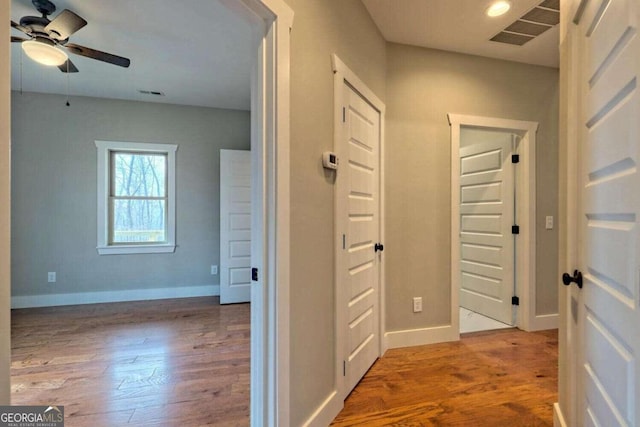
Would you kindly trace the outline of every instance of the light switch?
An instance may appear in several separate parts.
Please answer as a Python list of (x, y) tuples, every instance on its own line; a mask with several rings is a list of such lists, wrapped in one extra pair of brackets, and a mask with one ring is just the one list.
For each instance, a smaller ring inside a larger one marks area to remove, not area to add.
[(554, 229), (553, 228), (554, 223), (553, 225), (554, 220), (553, 216), (546, 216), (545, 227), (548, 230)]

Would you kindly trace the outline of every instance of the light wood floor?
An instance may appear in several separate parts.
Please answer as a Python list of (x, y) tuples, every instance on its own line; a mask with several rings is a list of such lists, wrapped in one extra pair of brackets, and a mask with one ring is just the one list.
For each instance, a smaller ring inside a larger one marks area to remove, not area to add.
[(389, 350), (369, 371), (345, 402), (345, 407), (334, 422), (333, 426), (465, 426), (482, 427), (553, 426), (552, 405), (557, 399), (557, 330), (529, 333), (513, 329), (503, 330), (467, 334), (458, 342)]
[(217, 298), (192, 298), (185, 299), (18, 310), (12, 311), (12, 405), (64, 405), (67, 427), (168, 426), (198, 426), (202, 425), (247, 426), (249, 422), (250, 330), (250, 308), (248, 304), (219, 306)]
[[(206, 425), (245, 426), (249, 425), (250, 309), (248, 304), (220, 306), (216, 297), (19, 310), (12, 311), (12, 404), (64, 405), (67, 427), (170, 426), (186, 427)], [(460, 342), (391, 350), (373, 366), (345, 403), (345, 407), (335, 421), (334, 426), (552, 426), (551, 404), (557, 400), (557, 333), (552, 331), (529, 334), (510, 329), (501, 331), (467, 334)]]

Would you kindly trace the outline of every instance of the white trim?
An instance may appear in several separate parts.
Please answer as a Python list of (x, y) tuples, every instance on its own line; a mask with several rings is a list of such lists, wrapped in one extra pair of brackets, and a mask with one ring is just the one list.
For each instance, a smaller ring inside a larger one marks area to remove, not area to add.
[(344, 407), (343, 400), (337, 398), (337, 391), (333, 391), (314, 412), (306, 421), (302, 423), (302, 427), (324, 427), (330, 425), (335, 418)]
[[(96, 139), (95, 144), (97, 148), (97, 249), (99, 255), (134, 254), (161, 253), (171, 253), (175, 251), (176, 221), (176, 152), (179, 146), (175, 144), (166, 144), (139, 142), (102, 141)], [(132, 150), (143, 152), (151, 152), (167, 154), (167, 243), (158, 244), (124, 245), (108, 244), (108, 232), (109, 214), (108, 209), (110, 162), (109, 151)]]
[(459, 340), (459, 330), (452, 325), (441, 326), (417, 329), (388, 332), (384, 336), (386, 344), (389, 349), (415, 346), (446, 342)]
[[(343, 137), (342, 117), (344, 84), (347, 83), (361, 95), (380, 115), (379, 162), (379, 234), (380, 242), (384, 242), (384, 163), (383, 159), (385, 142), (384, 135), (384, 127), (386, 106), (375, 94), (335, 53), (331, 57), (334, 76), (334, 148), (340, 160), (340, 143)], [(347, 316), (346, 310), (340, 302), (347, 298), (340, 284), (340, 263), (342, 235), (337, 218), (343, 217), (344, 213), (337, 211), (340, 209), (338, 199), (341, 195), (334, 191), (335, 241), (334, 249), (335, 253), (334, 287), (336, 295), (335, 320), (335, 381), (337, 393), (334, 397), (342, 402), (351, 390), (346, 390), (345, 377), (343, 373), (343, 361), (345, 357), (346, 341), (346, 335), (341, 325), (345, 325)], [(387, 349), (384, 337), (385, 325), (384, 311), (385, 307), (384, 252), (380, 252), (379, 272), (378, 331), (380, 339), (379, 355), (382, 356)]]
[(293, 10), (282, 0), (240, 0), (246, 9), (234, 8), (251, 23), (263, 22), (265, 26), (257, 46), (255, 68), (251, 81), (252, 103), (251, 127), (252, 179), (252, 266), (259, 269), (259, 281), (253, 283), (251, 293), (251, 394), (250, 413), (251, 427), (288, 427), (290, 423), (289, 301), (290, 249), (290, 168), (289, 164), (290, 128), (290, 30), (293, 23)]
[(522, 136), (520, 149), (521, 159), (517, 181), (519, 200), (526, 202), (517, 204), (516, 215), (520, 231), (519, 237), (516, 241), (517, 248), (516, 265), (516, 287), (518, 295), (521, 296), (521, 304), (517, 309), (516, 326), (527, 331), (532, 330), (535, 323), (536, 280), (535, 276), (536, 262), (536, 203), (535, 170), (537, 122), (454, 114), (447, 114), (451, 128), (451, 292), (451, 312), (452, 326), (459, 330), (458, 310), (459, 312), (459, 279), (458, 275), (460, 255), (459, 246), (459, 223), (456, 219), (459, 215), (459, 150), (461, 125), (512, 131)]
[(116, 291), (86, 292), (59, 294), (47, 294), (37, 295), (15, 296), (11, 298), (11, 309), (24, 308), (59, 306), (118, 302), (152, 300), (196, 297), (211, 296), (219, 296), (219, 285), (205, 285), (203, 286), (173, 287), (167, 288), (139, 289)]
[(332, 64), (332, 69), (335, 75), (339, 75), (360, 93), (374, 108), (380, 112), (382, 117), (385, 114), (386, 106), (364, 82), (352, 71), (344, 63), (336, 54), (331, 54)]
[(549, 314), (545, 315), (536, 315), (533, 319), (529, 326), (528, 331), (536, 331), (554, 329), (558, 329), (559, 325), (559, 314)]
[(554, 427), (568, 427), (568, 424), (566, 422), (560, 406), (558, 402), (557, 402), (553, 404), (553, 422)]

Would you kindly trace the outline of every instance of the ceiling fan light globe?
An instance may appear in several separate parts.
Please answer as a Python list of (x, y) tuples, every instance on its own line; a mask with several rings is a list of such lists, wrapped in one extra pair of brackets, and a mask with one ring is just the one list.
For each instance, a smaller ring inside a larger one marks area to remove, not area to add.
[(497, 17), (503, 15), (509, 11), (511, 7), (511, 2), (507, 0), (499, 0), (492, 3), (486, 11), (487, 16), (492, 17)]
[(49, 66), (58, 66), (64, 64), (68, 58), (67, 54), (54, 46), (34, 40), (27, 41), (23, 41), (21, 45), (24, 52), (26, 53), (28, 57), (41, 64)]

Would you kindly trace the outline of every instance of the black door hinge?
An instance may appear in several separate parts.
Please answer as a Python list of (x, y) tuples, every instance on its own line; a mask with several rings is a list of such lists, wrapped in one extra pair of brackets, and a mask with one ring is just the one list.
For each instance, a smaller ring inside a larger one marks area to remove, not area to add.
[(517, 296), (512, 296), (512, 305), (519, 306), (519, 297)]
[(380, 251), (381, 253), (384, 249), (384, 248), (383, 244), (379, 243), (376, 243), (374, 246), (374, 251), (376, 252)]
[(251, 272), (252, 281), (258, 281), (258, 268), (253, 268), (252, 267)]
[(342, 120), (344, 124), (346, 121), (346, 109), (347, 108), (343, 107), (343, 111)]
[(512, 162), (512, 163), (517, 164), (515, 163), (519, 163), (520, 159), (520, 158), (519, 154), (514, 154), (511, 156)]
[(346, 361), (343, 360), (343, 376), (346, 376)]
[(516, 234), (515, 235), (519, 234), (519, 226), (517, 225), (513, 225), (512, 228), (512, 234)]

